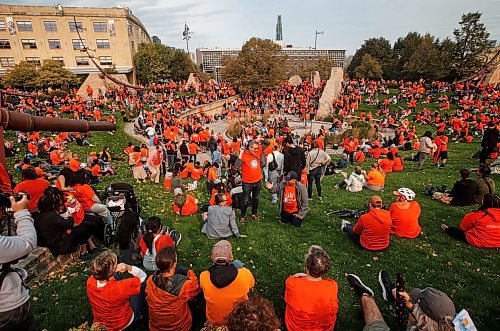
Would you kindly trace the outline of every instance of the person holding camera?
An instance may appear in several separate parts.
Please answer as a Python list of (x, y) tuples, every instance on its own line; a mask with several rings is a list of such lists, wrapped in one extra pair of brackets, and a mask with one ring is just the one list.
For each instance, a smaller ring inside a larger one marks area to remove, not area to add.
[[(27, 276), (27, 272), (23, 269), (16, 268), (10, 265), (17, 260), (30, 253), (37, 245), (37, 238), (32, 216), (28, 210), (28, 198), (25, 194), (20, 201), (16, 201), (14, 197), (10, 196), (9, 198), (13, 215), (13, 222), (16, 227), (16, 236), (6, 236), (0, 235), (0, 263), (2, 264), (0, 276), (0, 330), (34, 330), (34, 316), (33, 309), (31, 305), (29, 291), (24, 282)], [(5, 218), (5, 209), (0, 206), (0, 220)]]

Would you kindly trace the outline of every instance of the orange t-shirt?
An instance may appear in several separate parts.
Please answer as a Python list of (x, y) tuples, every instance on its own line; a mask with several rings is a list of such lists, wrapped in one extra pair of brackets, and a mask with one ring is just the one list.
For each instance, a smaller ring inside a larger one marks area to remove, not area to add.
[(402, 171), (404, 168), (403, 159), (402, 161), (401, 157), (395, 157), (394, 160), (393, 166), (392, 170), (395, 171)]
[(186, 201), (184, 205), (182, 207), (182, 213), (180, 208), (173, 202), (172, 201), (173, 211), (176, 213), (180, 213), (182, 217), (183, 216), (188, 216), (194, 214), (198, 212), (198, 205), (194, 202), (196, 202), (196, 198), (189, 194), (187, 194), (186, 197)]
[(101, 172), (101, 167), (97, 164), (96, 164), (91, 168), (92, 172), (92, 175), (96, 177), (100, 177), (103, 175), (99, 172)]
[(96, 202), (92, 200), (92, 198), (95, 194), (95, 193), (91, 187), (87, 184), (82, 185), (77, 185), (73, 186), (74, 192), (73, 191), (75, 198), (79, 201), (82, 206), (83, 210), (86, 211), (90, 210), (95, 203), (96, 205)]
[(192, 142), (193, 143), (190, 143), (188, 147), (189, 151), (189, 154), (194, 155), (192, 154), (197, 154), (198, 150), (198, 145), (196, 143)]
[(203, 173), (203, 170), (200, 168), (196, 168), (196, 167), (192, 169), (190, 175), (193, 180), (199, 180), (201, 177)]
[[(162, 249), (166, 247), (172, 247), (175, 245), (173, 239), (168, 235), (163, 234), (165, 235), (157, 235), (160, 237), (156, 240), (155, 245), (155, 249), (157, 253)], [(141, 250), (141, 251), (144, 256), (148, 250), (148, 249), (144, 240), (144, 237), (142, 236), (139, 243)]]
[(385, 179), (384, 174), (383, 174), (377, 170), (373, 170), (369, 171), (366, 177), (367, 183), (369, 185), (377, 187), (384, 186), (385, 184)]
[(287, 213), (292, 214), (298, 212), (297, 200), (296, 191), (296, 186), (294, 185), (286, 185), (283, 195), (283, 211)]
[(53, 151), (51, 152), (50, 153), (50, 158), (52, 162), (52, 164), (57, 165), (65, 161), (61, 158), (60, 157), (57, 151)]
[(494, 248), (500, 248), (500, 208), (490, 208), (485, 211), (479, 211), (466, 214), (460, 224), (460, 227), (465, 233), (467, 241), (472, 245), (477, 247)]
[(261, 181), (263, 177), (262, 173), (262, 169), (260, 163), (260, 153), (257, 157), (246, 150), (241, 157), (242, 162), (241, 169), (242, 177), (242, 181), (246, 183), (255, 183)]
[(94, 319), (94, 323), (98, 323), (106, 327), (107, 330), (114, 331), (118, 331), (122, 330), (128, 325), (132, 318), (133, 312), (129, 302), (130, 297), (134, 295), (138, 295), (140, 291), (140, 279), (137, 277), (130, 278), (118, 281), (114, 279), (107, 282), (105, 286), (101, 287), (97, 287), (98, 281), (91, 275), (87, 281), (87, 295), (91, 306)]
[(384, 173), (388, 173), (392, 172), (394, 163), (394, 161), (387, 158), (383, 159), (378, 161), (380, 162), (378, 162), (381, 168), (384, 172)]
[(360, 150), (356, 152), (355, 157), (355, 161), (358, 162), (364, 162), (365, 158), (365, 154)]
[(417, 237), (421, 231), (418, 220), (421, 213), (421, 209), (419, 205), (416, 201), (411, 201), (408, 203), (394, 203), (390, 206), (389, 211), (391, 215), (392, 223), (391, 229), (391, 233), (396, 235), (400, 237), (413, 238)]
[(13, 192), (16, 193), (23, 191), (30, 195), (30, 199), (28, 205), (28, 209), (30, 212), (34, 211), (38, 209), (37, 204), (38, 204), (38, 200), (42, 197), (44, 192), (50, 185), (48, 181), (42, 178), (38, 178), (33, 180), (25, 180), (21, 182), (15, 186)]
[(371, 209), (368, 213), (361, 215), (359, 219), (356, 223), (352, 231), (360, 236), (360, 242), (362, 246), (368, 250), (385, 250), (389, 245), (389, 236), (391, 229), (391, 215), (389, 211), (381, 209)]
[(305, 277), (295, 277), (291, 276), (286, 281), (285, 295), (284, 299), (287, 304), (285, 314), (285, 322), (288, 330), (292, 331), (315, 330), (333, 330), (336, 321), (339, 304), (338, 301), (338, 284), (332, 279), (324, 279), (320, 281), (314, 281), (310, 280)]
[(241, 300), (248, 300), (248, 294), (255, 284), (254, 278), (250, 271), (246, 268), (240, 268), (236, 277), (230, 284), (222, 288), (218, 288), (211, 283), (210, 274), (208, 270), (202, 272), (200, 276), (200, 286), (204, 294), (206, 302), (206, 314), (207, 320), (211, 323), (220, 324), (224, 324), (228, 315), (232, 312), (235, 303)]

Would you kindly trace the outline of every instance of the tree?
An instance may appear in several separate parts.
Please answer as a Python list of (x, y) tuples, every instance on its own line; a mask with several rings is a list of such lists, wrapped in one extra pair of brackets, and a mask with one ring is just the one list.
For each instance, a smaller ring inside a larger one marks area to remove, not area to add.
[(38, 75), (35, 81), (36, 86), (41, 88), (54, 87), (52, 88), (60, 87), (58, 88), (64, 87), (68, 88), (73, 85), (76, 85), (80, 82), (76, 75), (71, 72), (62, 66), (64, 65), (60, 61), (48, 60), (44, 60), (42, 66), (38, 71)]
[(162, 44), (148, 43), (142, 43), (134, 57), (134, 63), (136, 67), (137, 75), (140, 82), (144, 83), (155, 82), (161, 80), (166, 80), (171, 76), (171, 71), (169, 67), (175, 54), (174, 50)]
[(395, 67), (395, 71), (398, 77), (406, 80), (411, 79), (405, 71), (405, 65), (412, 56), (419, 48), (421, 45), (423, 37), (419, 33), (415, 32), (410, 32), (403, 38), (398, 38), (394, 45), (394, 52), (397, 57)]
[(8, 72), (2, 79), (3, 86), (26, 89), (27, 88), (33, 88), (37, 86), (37, 82), (38, 74), (35, 64), (23, 61), (11, 68)]
[(488, 40), (490, 35), (487, 31), (484, 25), (480, 20), (482, 14), (478, 12), (463, 14), (460, 23), (460, 28), (454, 30), (455, 46), (453, 53), (453, 66), (456, 76), (460, 78), (466, 77), (476, 72), (484, 63), (486, 59), (487, 53), (494, 46), (492, 41)]
[(280, 54), (281, 47), (270, 40), (265, 40), (257, 38), (250, 38), (243, 46), (241, 51), (236, 58), (224, 58), (223, 65), (222, 74), (225, 80), (227, 80), (238, 86), (241, 91), (248, 91), (276, 87), (285, 77), (285, 66), (286, 56)]
[(186, 80), (191, 72), (196, 71), (196, 67), (193, 63), (188, 54), (182, 50), (176, 48), (174, 55), (170, 64), (170, 79), (175, 81)]
[(354, 77), (359, 79), (360, 78), (377, 79), (381, 79), (383, 74), (383, 70), (381, 64), (374, 58), (370, 54), (365, 54), (362, 58), (361, 63), (354, 71)]
[[(322, 80), (329, 80), (332, 68), (335, 64), (334, 61), (326, 57), (322, 57), (318, 59), (318, 60), (308, 64), (308, 65), (295, 71), (289, 70), (294, 73), (291, 74), (297, 74), (303, 79), (309, 79), (311, 71), (318, 71)], [(295, 66), (290, 66), (293, 67)]]
[(369, 54), (373, 58), (377, 60), (383, 71), (382, 77), (385, 79), (390, 79), (397, 78), (395, 73), (396, 57), (389, 41), (381, 37), (379, 38), (373, 38), (366, 40), (360, 48), (356, 51), (347, 69), (347, 74), (353, 78), (355, 69), (360, 65), (361, 65), (362, 59), (365, 54)]

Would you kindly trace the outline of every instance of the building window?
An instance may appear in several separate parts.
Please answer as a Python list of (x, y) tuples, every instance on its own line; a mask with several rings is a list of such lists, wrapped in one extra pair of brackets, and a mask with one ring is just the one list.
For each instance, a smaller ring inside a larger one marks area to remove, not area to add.
[(131, 41), (131, 50), (134, 51), (135, 51), (135, 45), (134, 41)]
[(109, 49), (110, 47), (110, 43), (108, 39), (97, 39), (96, 42), (96, 47), (101, 49), (104, 48)]
[(93, 22), (94, 32), (107, 32), (107, 23), (105, 22)]
[(14, 58), (12, 57), (0, 57), (0, 65), (3, 67), (11, 67), (15, 66)]
[(44, 21), (44, 25), (45, 31), (48, 31), (53, 32), (57, 31), (57, 25), (55, 21)]
[(76, 32), (78, 28), (78, 31), (83, 31), (83, 23), (81, 22), (68, 22), (70, 32)]
[(88, 66), (90, 63), (89, 58), (87, 57), (75, 57), (77, 67), (78, 66)]
[(99, 59), (100, 65), (110, 65), (114, 64), (112, 62), (112, 57), (110, 56), (100, 56)]
[(86, 48), (86, 44), (85, 40), (77, 39), (72, 39), (73, 50), (74, 49), (82, 49)]
[(32, 22), (30, 21), (17, 21), (18, 32), (19, 31), (33, 31), (32, 24)]
[(26, 62), (31, 63), (32, 63), (38, 66), (41, 65), (41, 62), (39, 57), (26, 57)]
[(11, 48), (10, 41), (8, 40), (0, 40), (0, 49), (9, 49)]
[(52, 57), (52, 60), (55, 61), (62, 63), (63, 66), (64, 64), (64, 58), (62, 57)]
[(5, 31), (6, 29), (5, 21), (2, 19), (0, 19), (0, 31)]
[(60, 40), (56, 39), (49, 39), (48, 41), (48, 45), (50, 49), (60, 49), (61, 47), (61, 45)]
[(128, 28), (128, 35), (131, 36), (132, 36), (133, 32), (133, 26), (129, 23), (127, 24)]
[(23, 49), (37, 49), (36, 41), (33, 39), (22, 39), (21, 41)]

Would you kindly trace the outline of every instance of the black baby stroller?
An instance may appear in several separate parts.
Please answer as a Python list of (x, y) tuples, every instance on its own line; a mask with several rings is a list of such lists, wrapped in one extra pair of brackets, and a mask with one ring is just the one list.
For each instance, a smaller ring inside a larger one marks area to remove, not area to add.
[(104, 233), (104, 245), (109, 246), (115, 243), (116, 236), (119, 224), (123, 215), (127, 211), (133, 211), (139, 218), (140, 212), (140, 207), (133, 186), (127, 183), (121, 182), (111, 184), (107, 187), (102, 194), (101, 200), (106, 202), (106, 206), (110, 212), (113, 220), (112, 225), (105, 222)]

